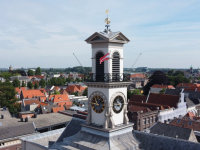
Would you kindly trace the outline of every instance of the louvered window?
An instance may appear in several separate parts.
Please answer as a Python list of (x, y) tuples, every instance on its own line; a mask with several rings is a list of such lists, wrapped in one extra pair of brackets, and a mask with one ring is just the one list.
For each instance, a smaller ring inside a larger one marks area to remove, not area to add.
[(101, 52), (98, 52), (96, 55), (96, 69), (95, 67), (96, 71), (96, 80), (99, 81), (103, 81), (104, 79), (104, 63), (103, 61), (100, 65), (100, 58), (105, 55)]
[(120, 60), (119, 53), (118, 52), (114, 52), (113, 54), (112, 63), (112, 73), (115, 74), (119, 74), (120, 72)]

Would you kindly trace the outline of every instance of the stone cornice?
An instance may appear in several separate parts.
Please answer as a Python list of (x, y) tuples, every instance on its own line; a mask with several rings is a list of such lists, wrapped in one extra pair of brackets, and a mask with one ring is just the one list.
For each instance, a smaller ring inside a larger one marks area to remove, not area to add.
[(88, 87), (99, 88), (118, 88), (127, 87), (132, 83), (130, 82), (84, 82), (84, 85), (85, 83)]

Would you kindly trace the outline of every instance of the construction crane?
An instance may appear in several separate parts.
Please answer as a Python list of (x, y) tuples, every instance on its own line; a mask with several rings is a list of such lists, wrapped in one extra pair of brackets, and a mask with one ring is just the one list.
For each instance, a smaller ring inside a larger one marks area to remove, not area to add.
[(73, 54), (81, 66), (82, 66), (84, 73), (86, 73), (84, 68), (78, 59), (75, 55), (74, 52)]
[(141, 52), (132, 66), (131, 68), (133, 68), (135, 64), (141, 55), (142, 54)]

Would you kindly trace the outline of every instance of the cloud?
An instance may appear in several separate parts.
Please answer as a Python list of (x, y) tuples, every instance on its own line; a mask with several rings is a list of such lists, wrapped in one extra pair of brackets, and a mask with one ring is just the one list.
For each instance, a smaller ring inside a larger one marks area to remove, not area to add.
[(198, 15), (200, 12), (199, 8), (200, 4), (199, 0), (181, 0), (171, 1), (167, 0), (137, 1), (124, 0), (126, 1), (115, 0), (105, 1), (107, 0), (97, 1), (88, 0), (84, 1), (65, 1), (61, 0), (55, 1), (51, 0), (41, 1), (28, 1), (22, 0), (16, 1), (0, 1), (0, 32), (0, 67), (7, 67), (11, 64), (14, 66), (29, 67), (59, 67), (57, 68), (71, 67), (79, 65), (72, 53), (75, 53), (84, 66), (91, 66), (91, 46), (84, 41), (88, 37), (95, 32), (103, 31), (105, 27), (104, 20), (107, 15), (103, 12), (107, 9), (110, 9), (109, 17), (111, 20), (111, 27), (112, 31), (120, 31), (132, 41), (124, 46), (124, 67), (130, 67), (141, 51), (143, 54), (134, 67), (142, 66), (153, 67), (178, 67), (182, 68), (187, 67), (193, 64), (194, 67), (199, 65), (200, 45), (200, 19)]

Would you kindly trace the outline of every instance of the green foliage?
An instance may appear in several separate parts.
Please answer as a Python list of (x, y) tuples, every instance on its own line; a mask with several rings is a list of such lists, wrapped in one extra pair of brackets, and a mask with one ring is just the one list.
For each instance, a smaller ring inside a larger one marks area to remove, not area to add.
[(46, 81), (43, 79), (41, 79), (39, 83), (39, 84), (43, 89), (46, 85)]
[(173, 75), (174, 76), (180, 76), (178, 75), (184, 76), (184, 72), (180, 71), (176, 71)]
[[(78, 72), (83, 74), (83, 73), (87, 73), (91, 72), (91, 67), (86, 67), (79, 66), (71, 68), (67, 68), (66, 67), (65, 72)], [(85, 72), (83, 71), (85, 70)], [(84, 70), (83, 69), (84, 67)]]
[(33, 85), (31, 81), (30, 80), (27, 84), (27, 87), (30, 89), (34, 88), (33, 87)]
[(129, 99), (133, 96), (131, 95), (142, 95), (140, 90), (138, 89), (136, 89), (132, 91), (128, 90), (127, 93), (127, 99)]
[(167, 74), (167, 75), (172, 76), (174, 73), (174, 69), (170, 70), (169, 70)]
[(35, 72), (33, 70), (29, 69), (28, 72), (28, 76), (34, 76), (35, 74)]
[(54, 91), (53, 95), (57, 95), (61, 93), (58, 91)]
[(200, 77), (197, 77), (197, 80), (200, 80)]
[(83, 96), (88, 96), (88, 88), (86, 88), (83, 93)]
[(72, 83), (72, 79), (70, 78), (66, 78), (66, 82), (70, 83), (71, 81)]
[(12, 75), (10, 72), (3, 72), (3, 74), (2, 72), (0, 76), (4, 78), (4, 79), (8, 79), (13, 76)]
[(51, 78), (48, 82), (48, 85), (52, 85), (57, 86), (65, 85), (66, 83), (66, 79), (61, 77), (56, 78), (55, 77)]
[(76, 77), (75, 82), (81, 82), (81, 81), (78, 77), (77, 79)]
[(78, 92), (74, 92), (74, 93), (71, 94), (77, 96), (78, 96)]
[(35, 75), (41, 75), (41, 70), (39, 66), (36, 70)]
[(169, 81), (167, 76), (161, 71), (157, 71), (155, 72), (154, 72), (152, 76), (149, 78), (149, 82), (147, 83), (143, 89), (144, 89), (144, 95), (147, 95), (150, 89), (150, 87), (154, 85), (155, 84), (159, 84), (168, 85)]
[(38, 89), (39, 87), (38, 83), (36, 82), (35, 81), (34, 89)]
[(21, 76), (21, 74), (17, 73), (13, 73), (12, 77), (13, 76)]
[(177, 73), (172, 76), (168, 76), (169, 82), (169, 84), (174, 86), (174, 87), (178, 85), (180, 83), (190, 83), (190, 79), (186, 78), (183, 74), (184, 73), (178, 72), (180, 73)]
[(16, 87), (20, 87), (20, 82), (18, 78), (15, 78), (13, 81), (13, 86)]
[(23, 80), (22, 82), (22, 87), (25, 87), (26, 86)]
[(164, 88), (158, 92), (161, 94), (164, 94), (166, 89)]
[(16, 94), (14, 86), (9, 82), (11, 81), (7, 80), (5, 82), (0, 84), (0, 108), (4, 107), (5, 105), (8, 108), (11, 114), (17, 114), (20, 110), (21, 107), (19, 106), (21, 105), (16, 103), (17, 99), (15, 98), (15, 94)]

